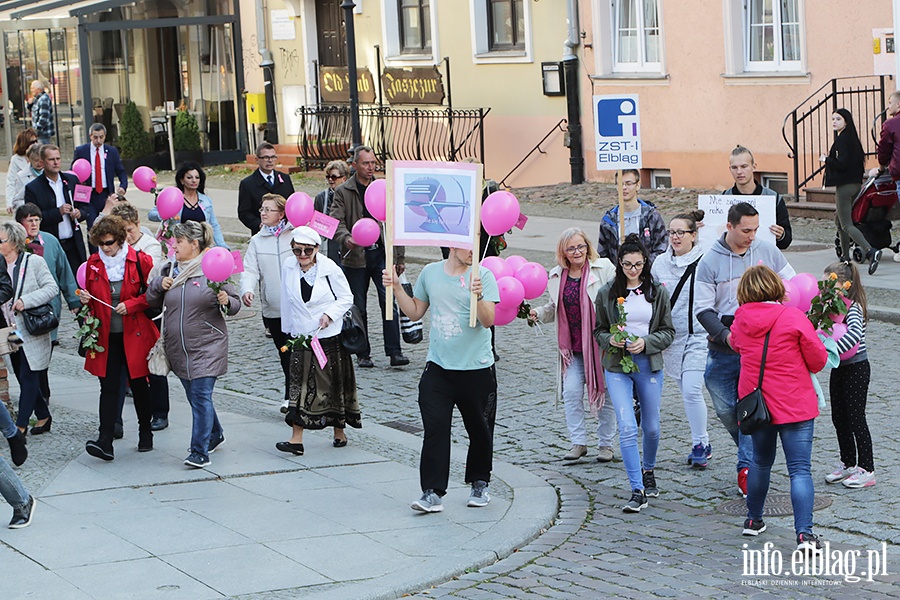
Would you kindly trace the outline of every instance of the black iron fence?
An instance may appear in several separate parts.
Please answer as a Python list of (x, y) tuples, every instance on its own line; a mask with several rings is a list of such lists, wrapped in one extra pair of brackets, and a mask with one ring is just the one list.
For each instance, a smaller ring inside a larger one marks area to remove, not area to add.
[(831, 118), (832, 113), (840, 107), (850, 111), (854, 117), (866, 157), (877, 154), (877, 140), (886, 107), (885, 82), (886, 76), (858, 76), (832, 79), (809, 96), (785, 117), (783, 124), (783, 137), (790, 150), (789, 156), (793, 161), (793, 191), (795, 199), (799, 199), (800, 190), (816, 179), (824, 176), (824, 164), (819, 161), (820, 155), (827, 155), (834, 140)]
[[(459, 161), (469, 158), (484, 162), (484, 118), (491, 109), (410, 108), (374, 107), (359, 108), (360, 125), (363, 144), (371, 146), (382, 163), (388, 159), (397, 160)], [(300, 106), (295, 112), (301, 122), (298, 134), (298, 148), (306, 168), (322, 168), (329, 160), (347, 159), (352, 140), (349, 106), (339, 105)]]

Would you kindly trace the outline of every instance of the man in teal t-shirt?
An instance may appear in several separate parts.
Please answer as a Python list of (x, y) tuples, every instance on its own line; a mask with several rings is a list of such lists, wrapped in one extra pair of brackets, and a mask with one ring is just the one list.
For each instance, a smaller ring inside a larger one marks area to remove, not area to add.
[[(421, 497), (410, 506), (419, 512), (438, 512), (443, 511), (442, 498), (446, 493), (449, 480), (452, 412), (454, 405), (459, 409), (470, 441), (466, 464), (465, 480), (472, 487), (467, 504), (470, 508), (486, 506), (489, 502), (488, 487), (492, 466), (492, 432), (489, 424), (496, 409), (496, 380), (490, 330), (499, 296), (496, 280), (491, 272), (480, 266), (478, 275), (472, 276), (473, 251), (451, 248), (447, 260), (427, 265), (421, 272), (415, 286), (414, 298), (402, 291), (398, 277), (383, 273), (384, 286), (392, 285), (399, 308), (412, 320), (420, 319), (431, 305), (432, 311), (427, 362), (419, 384), (418, 402), (424, 426), (424, 436), (420, 465)], [(474, 293), (477, 297), (477, 321), (474, 328), (469, 326), (470, 297)]]

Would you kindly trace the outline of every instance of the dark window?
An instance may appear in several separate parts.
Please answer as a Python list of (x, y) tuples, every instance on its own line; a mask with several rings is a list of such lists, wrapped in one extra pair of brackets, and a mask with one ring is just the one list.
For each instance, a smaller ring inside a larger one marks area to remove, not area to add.
[(400, 45), (402, 53), (422, 54), (431, 52), (430, 7), (430, 0), (398, 0), (400, 23)]
[(520, 50), (525, 50), (524, 29), (525, 31), (523, 0), (488, 0), (488, 16), (491, 51)]

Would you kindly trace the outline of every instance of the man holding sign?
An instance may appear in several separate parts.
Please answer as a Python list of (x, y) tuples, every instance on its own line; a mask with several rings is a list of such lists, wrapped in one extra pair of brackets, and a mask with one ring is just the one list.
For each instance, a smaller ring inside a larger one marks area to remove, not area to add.
[(777, 249), (786, 250), (792, 242), (792, 230), (787, 207), (781, 195), (769, 188), (757, 183), (754, 176), (757, 167), (753, 156), (750, 150), (738, 144), (732, 151), (730, 158), (730, 172), (735, 182), (733, 187), (721, 193), (725, 195), (775, 196), (776, 223), (768, 228), (775, 237)]

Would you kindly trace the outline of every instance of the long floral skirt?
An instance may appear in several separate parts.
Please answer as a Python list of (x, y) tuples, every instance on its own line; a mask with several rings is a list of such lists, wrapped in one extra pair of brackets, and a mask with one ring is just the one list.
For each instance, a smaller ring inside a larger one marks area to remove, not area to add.
[(348, 426), (360, 429), (362, 424), (352, 357), (342, 348), (339, 335), (319, 340), (327, 358), (326, 366), (321, 369), (313, 351), (306, 349), (292, 350), (290, 366), (289, 409), (284, 421), (289, 425), (295, 425), (308, 429), (322, 429), (328, 427), (344, 428)]

